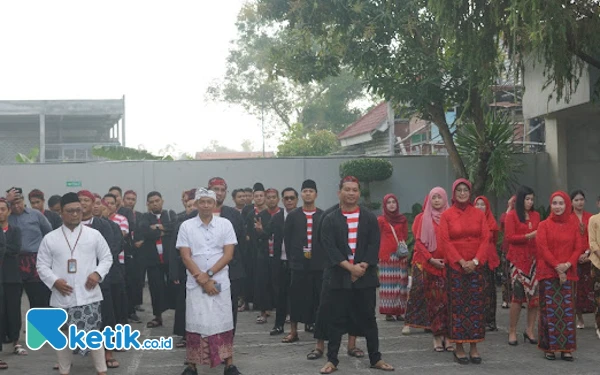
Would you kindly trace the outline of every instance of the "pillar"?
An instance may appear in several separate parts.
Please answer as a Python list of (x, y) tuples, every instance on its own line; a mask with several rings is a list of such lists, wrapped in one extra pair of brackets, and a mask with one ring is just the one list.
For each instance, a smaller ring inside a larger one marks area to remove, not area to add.
[(40, 163), (45, 163), (46, 155), (46, 142), (45, 138), (46, 130), (45, 118), (45, 114), (40, 114), (39, 117), (39, 127), (40, 131), (39, 148), (39, 157)]
[(546, 151), (549, 155), (550, 163), (550, 180), (553, 190), (568, 190), (567, 167), (567, 131), (565, 122), (553, 117), (545, 117), (545, 135)]

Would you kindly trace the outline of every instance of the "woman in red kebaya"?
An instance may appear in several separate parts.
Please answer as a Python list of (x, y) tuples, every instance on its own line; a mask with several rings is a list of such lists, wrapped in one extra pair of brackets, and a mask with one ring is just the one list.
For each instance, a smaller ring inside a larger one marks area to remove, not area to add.
[(508, 242), (509, 246), (507, 257), (511, 264), (511, 277), (513, 289), (512, 301), (510, 309), (509, 335), (508, 344), (514, 346), (518, 345), (516, 330), (523, 303), (527, 303), (527, 328), (523, 334), (524, 342), (528, 341), (532, 344), (537, 344), (534, 333), (534, 327), (538, 312), (539, 301), (538, 294), (538, 281), (536, 277), (536, 245), (535, 240), (538, 226), (540, 222), (540, 215), (533, 209), (534, 199), (534, 193), (532, 189), (526, 186), (521, 186), (518, 191), (514, 210), (507, 215), (505, 223), (505, 235), (504, 240)]
[[(502, 251), (501, 256), (502, 284), (502, 297), (503, 301), (501, 307), (504, 309), (508, 309), (512, 300), (512, 281), (510, 275), (510, 262), (506, 258), (508, 250), (508, 242), (504, 238), (501, 247)], [(505, 230), (505, 223), (506, 217), (510, 211), (514, 210), (515, 206), (516, 195), (513, 195), (508, 201), (507, 209), (500, 217), (500, 229), (504, 234)]]
[(378, 217), (378, 221), (380, 233), (379, 266), (379, 274), (380, 286), (379, 295), (380, 299), (379, 310), (380, 314), (386, 315), (386, 321), (394, 321), (395, 317), (399, 320), (404, 320), (408, 295), (408, 254), (398, 254), (397, 251), (400, 242), (406, 247), (406, 241), (408, 237), (408, 223), (406, 217), (399, 212), (399, 206), (397, 197), (392, 194), (387, 194), (383, 200), (383, 215)]
[(424, 210), (416, 217), (412, 228), (415, 240), (414, 252), (413, 256), (423, 267), (425, 295), (427, 302), (427, 311), (433, 336), (433, 344), (435, 352), (454, 351), (453, 345), (445, 341), (448, 331), (448, 308), (445, 265), (441, 249), (437, 243), (436, 233), (442, 214), (448, 207), (448, 199), (445, 190), (440, 187), (435, 187), (430, 192), (424, 205)]
[(577, 267), (578, 271), (577, 294), (577, 299), (576, 303), (577, 311), (577, 329), (584, 329), (583, 314), (592, 313), (596, 312), (596, 308), (594, 294), (594, 283), (591, 272), (591, 262), (589, 258), (590, 251), (588, 231), (589, 220), (592, 216), (592, 214), (584, 210), (585, 202), (585, 194), (580, 189), (572, 192), (570, 196), (573, 208), (573, 214), (579, 224), (579, 233), (581, 237), (582, 253), (579, 258)]
[(486, 326), (491, 331), (497, 331), (496, 316), (497, 296), (495, 270), (500, 264), (500, 259), (497, 250), (496, 245), (498, 241), (498, 233), (499, 229), (495, 219), (491, 210), (491, 206), (488, 199), (484, 196), (480, 196), (475, 199), (475, 207), (484, 212), (490, 233), (490, 238), (487, 255), (487, 260), (485, 269), (486, 290), (485, 294), (486, 298)]
[[(484, 265), (487, 258), (490, 234), (485, 215), (473, 206), (470, 200), (472, 187), (470, 182), (464, 179), (460, 179), (454, 182), (452, 191), (453, 195), (452, 206), (442, 214), (438, 231), (438, 246), (441, 246), (447, 266), (448, 298), (449, 311), (448, 336), (449, 340), (457, 345), (453, 356), (459, 364), (480, 364), (482, 360), (477, 348), (477, 343), (483, 341), (485, 337), (485, 320)], [(470, 343), (469, 357), (467, 356), (463, 344)]]
[(577, 263), (581, 253), (581, 236), (579, 232), (579, 222), (571, 213), (572, 208), (570, 197), (565, 192), (559, 191), (551, 195), (551, 213), (549, 218), (540, 223), (537, 236), (537, 249), (538, 267), (537, 276), (540, 282), (539, 287), (540, 307), (539, 340), (538, 347), (545, 352), (545, 358), (549, 360), (555, 360), (555, 352), (561, 352), (561, 359), (568, 361), (573, 361), (572, 352), (576, 350), (575, 306), (577, 273)]

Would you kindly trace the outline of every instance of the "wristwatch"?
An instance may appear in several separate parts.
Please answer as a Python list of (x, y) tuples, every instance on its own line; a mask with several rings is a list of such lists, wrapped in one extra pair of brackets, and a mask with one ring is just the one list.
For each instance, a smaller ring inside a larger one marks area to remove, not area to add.
[(477, 266), (479, 265), (479, 262), (477, 258), (473, 258), (473, 260), (472, 260), (476, 267)]
[(214, 272), (213, 271), (209, 269), (207, 272), (207, 275), (212, 278), (214, 276)]

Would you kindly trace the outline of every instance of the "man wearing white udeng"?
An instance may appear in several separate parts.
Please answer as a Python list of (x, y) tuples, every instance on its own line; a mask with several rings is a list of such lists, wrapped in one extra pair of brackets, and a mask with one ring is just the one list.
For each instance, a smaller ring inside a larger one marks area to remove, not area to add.
[[(100, 329), (101, 323), (100, 302), (103, 298), (102, 293), (98, 284), (108, 272), (112, 264), (112, 256), (107, 242), (98, 231), (81, 224), (82, 216), (82, 208), (77, 193), (67, 193), (61, 197), (61, 214), (63, 221), (63, 225), (45, 236), (42, 241), (38, 252), (37, 269), (40, 278), (51, 290), (50, 306), (65, 309), (68, 315), (66, 326), (73, 324), (77, 326), (78, 330), (87, 332)], [(61, 375), (70, 373), (73, 354), (67, 345), (65, 349), (58, 351), (58, 360), (59, 370)], [(90, 351), (98, 375), (105, 375), (107, 370), (105, 359), (105, 352), (103, 348)]]
[(187, 270), (186, 321), (187, 360), (188, 364), (182, 375), (197, 375), (197, 365), (209, 365), (212, 369), (225, 361), (224, 375), (242, 375), (233, 364), (233, 318), (230, 294), (230, 282), (228, 274), (228, 263), (232, 260), (237, 239), (233, 226), (229, 220), (212, 215), (216, 204), (216, 193), (200, 187), (196, 193), (195, 199), (199, 215), (184, 222), (180, 227), (176, 245)]

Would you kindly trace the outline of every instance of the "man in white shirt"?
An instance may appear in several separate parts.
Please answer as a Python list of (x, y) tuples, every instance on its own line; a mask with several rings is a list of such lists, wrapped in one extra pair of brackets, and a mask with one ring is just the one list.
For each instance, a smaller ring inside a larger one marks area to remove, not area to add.
[(196, 365), (208, 365), (214, 368), (225, 361), (225, 375), (241, 375), (233, 362), (233, 345), (234, 329), (230, 289), (231, 285), (228, 272), (228, 264), (233, 258), (237, 238), (233, 226), (229, 220), (213, 215), (216, 204), (216, 193), (200, 187), (196, 193), (196, 201), (199, 215), (182, 223), (178, 235), (176, 246), (180, 251), (182, 260), (187, 270), (186, 295), (186, 336), (187, 366), (182, 375), (198, 375)]
[[(102, 293), (98, 284), (108, 272), (112, 264), (112, 256), (107, 242), (98, 231), (81, 224), (82, 214), (82, 209), (77, 193), (68, 193), (61, 197), (61, 214), (63, 221), (63, 226), (49, 233), (43, 239), (38, 252), (37, 270), (43, 283), (51, 289), (50, 307), (64, 308), (69, 316), (65, 328), (72, 324), (77, 325), (78, 329), (87, 332), (100, 329), (101, 323), (100, 302), (103, 298)], [(73, 353), (68, 347), (58, 352), (59, 371), (61, 375), (69, 374), (71, 366)], [(104, 349), (90, 351), (97, 373), (101, 375), (106, 374), (107, 369)]]

